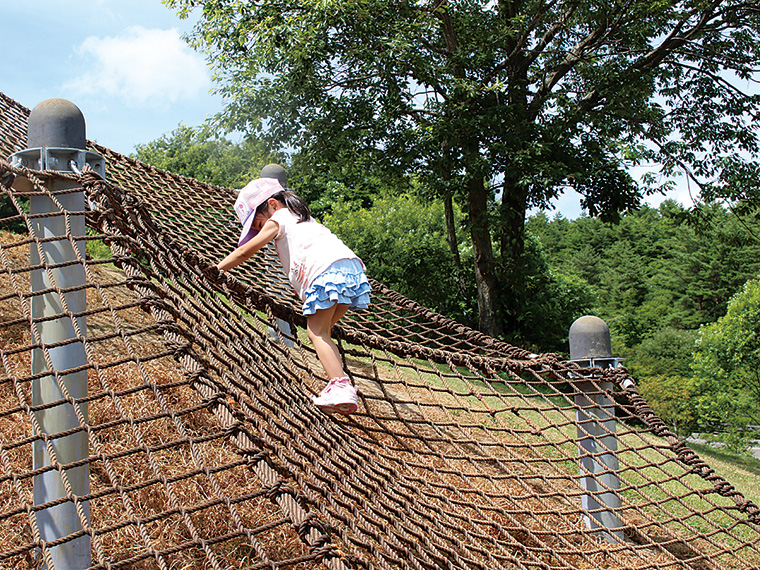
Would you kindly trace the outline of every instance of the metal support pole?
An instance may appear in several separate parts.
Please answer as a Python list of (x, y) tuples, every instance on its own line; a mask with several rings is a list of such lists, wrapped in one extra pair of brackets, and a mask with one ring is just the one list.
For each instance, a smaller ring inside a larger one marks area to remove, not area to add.
[[(280, 184), (283, 188), (287, 188), (287, 174), (284, 168), (280, 164), (271, 163), (263, 167), (260, 173), (260, 178), (272, 178), (277, 179)], [(274, 326), (268, 327), (268, 334), (270, 339), (275, 342), (279, 342), (280, 338), (279, 331), (286, 335), (293, 336), (293, 332), (289, 322), (279, 318), (276, 318)], [(294, 341), (286, 336), (282, 336), (283, 343), (291, 349), (294, 345)]]
[[(33, 469), (74, 463), (88, 457), (88, 436), (84, 430), (64, 437), (56, 434), (83, 427), (73, 403), (63, 398), (81, 399), (87, 397), (87, 370), (72, 371), (87, 365), (84, 344), (78, 339), (86, 336), (86, 300), (84, 267), (76, 261), (85, 257), (85, 240), (73, 238), (85, 235), (85, 219), (83, 214), (67, 215), (63, 212), (85, 212), (84, 192), (59, 193), (76, 185), (72, 181), (53, 181), (48, 186), (49, 193), (30, 197), (31, 228), (37, 239), (31, 246), (31, 265), (38, 268), (31, 272), (31, 309), (33, 320), (33, 335), (37, 333), (43, 347), (32, 351), (32, 373), (41, 377), (32, 383), (32, 404), (37, 407), (60, 403), (34, 412), (41, 430), (52, 442), (53, 458), (44, 440), (35, 441), (33, 445)], [(12, 155), (10, 163), (42, 170), (73, 171), (83, 167), (85, 162), (94, 162), (100, 171), (105, 169), (101, 156), (84, 150), (86, 143), (84, 117), (75, 105), (62, 99), (49, 99), (32, 109), (28, 122), (28, 149)], [(90, 502), (80, 502), (80, 509), (84, 514), (84, 522), (73, 499), (38, 511), (36, 517), (42, 540), (48, 542), (64, 539), (90, 525)], [(53, 566), (58, 570), (80, 569), (91, 566), (90, 536), (86, 534), (50, 548)], [(69, 497), (60, 471), (55, 468), (33, 477), (33, 504), (40, 505)], [(89, 470), (87, 464), (64, 470), (72, 494), (77, 497), (89, 494)], [(87, 403), (77, 404), (80, 416), (87, 420)], [(54, 215), (43, 217), (34, 216), (49, 213)]]
[[(619, 516), (621, 501), (619, 493), (620, 483), (618, 473), (617, 442), (614, 403), (608, 394), (612, 391), (612, 382), (575, 382), (578, 392), (575, 397), (578, 447), (582, 489), (586, 492), (582, 497), (582, 505), (586, 527), (590, 529), (603, 529), (600, 534), (603, 539), (611, 543), (623, 542), (624, 538), (622, 529), (623, 524)], [(615, 367), (620, 359), (612, 357), (609, 328), (603, 320), (592, 316), (584, 316), (574, 322), (569, 331), (570, 359), (584, 366)]]

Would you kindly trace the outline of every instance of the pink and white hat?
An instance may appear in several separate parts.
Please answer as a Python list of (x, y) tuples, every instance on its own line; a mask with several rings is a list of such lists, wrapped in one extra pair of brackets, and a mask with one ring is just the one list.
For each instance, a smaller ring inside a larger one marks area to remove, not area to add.
[(258, 178), (248, 183), (245, 187), (241, 189), (234, 205), (235, 211), (243, 227), (238, 244), (240, 246), (244, 244), (257, 235), (258, 231), (250, 229), (255, 216), (256, 209), (267, 200), (284, 189), (276, 179), (272, 178)]

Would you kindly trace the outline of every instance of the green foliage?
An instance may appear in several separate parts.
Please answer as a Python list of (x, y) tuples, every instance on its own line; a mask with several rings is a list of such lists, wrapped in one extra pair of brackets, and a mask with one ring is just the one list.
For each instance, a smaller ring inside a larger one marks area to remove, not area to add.
[[(16, 233), (25, 233), (27, 230), (26, 224), (22, 218), (13, 219), (20, 214), (19, 212), (9, 197), (0, 194), (0, 229)], [(29, 199), (23, 198), (19, 200), (22, 212), (28, 213), (29, 209)]]
[(722, 426), (722, 431), (708, 436), (709, 441), (720, 443), (728, 452), (744, 456), (752, 455), (750, 449), (753, 441), (758, 435), (757, 431), (734, 425)]
[(626, 352), (627, 364), (632, 374), (638, 381), (638, 389), (660, 418), (677, 434), (685, 436), (699, 429), (696, 400), (696, 387), (691, 377), (691, 362), (698, 332), (665, 328), (655, 332), (638, 346)]
[(333, 212), (336, 207), (344, 211), (362, 208), (371, 208), (376, 198), (384, 194), (389, 194), (383, 188), (370, 183), (358, 186), (349, 186), (342, 182), (332, 180), (324, 176), (316, 176), (302, 170), (296, 170), (295, 176), (298, 180), (297, 193), (308, 203), (313, 216), (318, 219), (324, 218)]
[(209, 127), (198, 127), (194, 128), (181, 125), (169, 134), (149, 143), (137, 146), (133, 157), (148, 164), (207, 183), (232, 188), (240, 188), (253, 178), (257, 177), (262, 167), (271, 162), (278, 162), (278, 157), (268, 152), (265, 142), (257, 139), (247, 138), (241, 143), (235, 143), (227, 139), (216, 136)]
[(699, 429), (699, 416), (694, 406), (695, 396), (695, 388), (690, 378), (681, 376), (668, 376), (656, 375), (642, 377), (638, 387), (640, 392), (651, 407), (664, 422), (669, 426), (672, 431), (682, 437), (686, 437)]
[(712, 322), (725, 313), (728, 299), (748, 280), (760, 272), (760, 242), (754, 237), (760, 225), (750, 219), (740, 220), (726, 209), (716, 205), (704, 206), (698, 210), (701, 222), (695, 225), (685, 208), (667, 200), (658, 209), (644, 207), (623, 217), (618, 224), (606, 224), (597, 219), (585, 217), (570, 221), (559, 218), (551, 221), (543, 214), (528, 220), (527, 229), (539, 236), (554, 269), (583, 278), (592, 288), (597, 299), (596, 314), (606, 320), (615, 335), (627, 348), (637, 346), (657, 331), (666, 328), (693, 330), (702, 324)]
[(699, 332), (695, 330), (683, 330), (666, 327), (655, 331), (644, 341), (626, 354), (630, 362), (628, 366), (635, 376), (662, 376), (688, 378), (691, 374), (691, 361)]
[(525, 279), (525, 288), (521, 291), (519, 304), (523, 309), (518, 320), (518, 327), (509, 339), (513, 343), (521, 346), (530, 347), (540, 352), (567, 352), (569, 328), (576, 319), (591, 312), (596, 299), (591, 287), (581, 278), (571, 274), (551, 270), (545, 253), (536, 237), (529, 234), (526, 240), (526, 250), (524, 255)]
[[(473, 289), (463, 293), (458, 290), (456, 273), (451, 252), (446, 243), (443, 208), (440, 202), (426, 203), (410, 195), (378, 197), (369, 209), (359, 208), (349, 202), (338, 202), (332, 205), (331, 213), (325, 216), (323, 222), (361, 256), (367, 267), (369, 275), (397, 291), (432, 309), (464, 322), (471, 322), (474, 310), (473, 303)], [(468, 276), (467, 282), (472, 283), (472, 277)]]
[[(699, 207), (696, 218), (674, 202), (665, 202), (657, 209), (645, 207), (624, 216), (618, 224), (608, 225), (599, 220), (585, 217), (570, 221), (560, 218), (550, 220), (543, 214), (528, 219), (527, 230), (539, 237), (553, 270), (584, 278), (596, 299), (593, 311), (610, 325), (616, 355), (627, 358), (627, 364), (652, 408), (675, 432), (683, 435), (699, 430), (701, 424), (732, 424), (722, 435), (724, 442), (738, 449), (749, 436), (743, 426), (760, 423), (760, 383), (755, 381), (760, 362), (749, 360), (753, 349), (749, 345), (760, 330), (746, 320), (751, 313), (745, 293), (728, 302), (760, 269), (760, 243), (756, 238), (760, 225), (750, 217), (740, 219), (718, 204)], [(701, 349), (694, 355), (699, 326), (703, 324)], [(728, 325), (739, 322), (745, 323), (741, 333)], [(735, 312), (744, 312), (741, 322)]]
[[(360, 196), (370, 187), (405, 185), (406, 176), (416, 176), (433, 196), (454, 196), (474, 230), (468, 233), (478, 267), (478, 294), (483, 307), (481, 328), (496, 335), (501, 328), (491, 315), (502, 315), (511, 327), (519, 310), (511, 301), (525, 286), (521, 266), (526, 208), (545, 205), (569, 187), (581, 192), (587, 211), (608, 220), (639, 205), (642, 196), (658, 187), (653, 177), (643, 190), (626, 173), (626, 166), (659, 161), (667, 174), (685, 167), (701, 181), (707, 198), (743, 197), (756, 200), (759, 167), (756, 115), (760, 107), (760, 97), (741, 92), (760, 57), (760, 14), (737, 0), (709, 3), (632, 1), (624, 4), (603, 2), (420, 2), (409, 0), (365, 0), (338, 2), (315, 0), (165, 0), (183, 16), (197, 6), (203, 10), (190, 41), (206, 53), (215, 70), (220, 92), (230, 102), (219, 119), (228, 131), (265, 135), (275, 148), (295, 150), (304, 173), (303, 191), (309, 196), (335, 181)], [(621, 269), (632, 276), (640, 269), (632, 259), (620, 259)], [(647, 283), (639, 283), (637, 292), (620, 303), (639, 303)]]
[(693, 362), (694, 381), (698, 392), (698, 404), (700, 416), (715, 424), (729, 424), (735, 430), (750, 423), (760, 425), (760, 280), (750, 280), (729, 302), (727, 314), (714, 323), (702, 327)]
[[(109, 247), (101, 239), (88, 239), (85, 244), (87, 257), (90, 259), (102, 260), (103, 259), (110, 259), (113, 255)], [(92, 236), (97, 235), (95, 231), (88, 228), (87, 233), (88, 236)]]
[(741, 220), (729, 211), (717, 205), (705, 205), (697, 210), (696, 225), (691, 223), (681, 225), (674, 234), (670, 251), (672, 256), (671, 263), (658, 272), (664, 285), (671, 293), (674, 305), (669, 321), (684, 328), (695, 328), (702, 324), (711, 323), (725, 314), (729, 300), (749, 278), (756, 276), (760, 271), (760, 242), (754, 234), (760, 226), (750, 220)]

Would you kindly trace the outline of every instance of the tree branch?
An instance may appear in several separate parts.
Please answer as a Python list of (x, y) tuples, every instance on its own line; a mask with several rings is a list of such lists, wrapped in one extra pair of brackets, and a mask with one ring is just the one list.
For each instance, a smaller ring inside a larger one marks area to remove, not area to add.
[[(697, 178), (688, 165), (678, 158), (667, 151), (662, 143), (658, 139), (647, 137), (650, 141), (658, 147), (661, 153), (674, 162), (677, 166), (683, 170), (687, 178), (687, 187), (688, 185), (688, 179), (692, 180), (698, 187), (701, 192), (703, 188), (702, 183)], [(691, 190), (689, 187), (689, 195), (693, 202), (697, 202), (691, 194)]]
[(726, 90), (735, 94), (741, 97), (747, 97), (747, 94), (724, 78), (708, 70), (702, 69), (678, 60), (674, 60), (672, 63), (677, 66), (708, 77), (717, 83), (723, 86)]
[[(524, 63), (526, 67), (532, 64), (560, 31), (566, 28), (566, 25), (571, 16), (575, 13), (580, 2), (575, 2), (566, 10), (564, 14), (542, 37), (536, 45), (525, 58)], [(515, 43), (507, 57), (507, 61), (512, 61), (527, 44), (530, 34), (547, 13), (559, 2), (555, 0), (547, 5), (542, 7), (537, 11), (530, 24), (527, 26), (519, 40)], [(506, 65), (502, 64), (502, 70)]]
[[(710, 6), (702, 11), (698, 22), (686, 33), (681, 35), (682, 28), (695, 14), (696, 10), (687, 13), (678, 21), (665, 39), (654, 49), (650, 51), (628, 68), (628, 74), (653, 69), (659, 65), (666, 57), (685, 44), (697, 34), (704, 31), (710, 21), (717, 17), (715, 12), (722, 0), (714, 0)], [(588, 93), (579, 101), (577, 110), (581, 113), (586, 112), (595, 107), (602, 95), (602, 90), (609, 85), (605, 82)], [(618, 82), (625, 79), (619, 77), (615, 79)]]
[[(566, 23), (578, 7), (579, 2), (574, 3), (556, 23), (546, 32), (542, 38), (529, 54), (521, 58), (519, 66), (515, 66), (514, 63), (527, 43), (530, 34), (546, 13), (550, 11), (559, 0), (555, 0), (548, 5), (540, 7), (531, 22), (525, 29), (520, 38), (512, 43), (509, 53), (503, 62), (493, 68), (480, 82), (481, 87), (487, 85), (497, 76), (511, 66), (515, 67), (520, 70), (525, 70), (535, 61), (558, 33), (566, 27)], [(506, 5), (505, 0), (500, 0), (500, 5)], [(512, 2), (505, 11), (511, 11)]]

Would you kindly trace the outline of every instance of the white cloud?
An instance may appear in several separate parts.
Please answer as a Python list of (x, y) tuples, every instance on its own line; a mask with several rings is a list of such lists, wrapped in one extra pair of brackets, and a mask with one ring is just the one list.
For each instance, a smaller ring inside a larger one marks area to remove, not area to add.
[(141, 26), (128, 27), (120, 36), (99, 38), (94, 36), (87, 37), (76, 51), (80, 59), (77, 66), (85, 64), (88, 70), (63, 86), (78, 94), (90, 96), (99, 94), (118, 99), (131, 106), (166, 107), (179, 101), (190, 100), (207, 93), (210, 86), (209, 74), (203, 58), (188, 47), (181, 38), (177, 30), (147, 29)]

